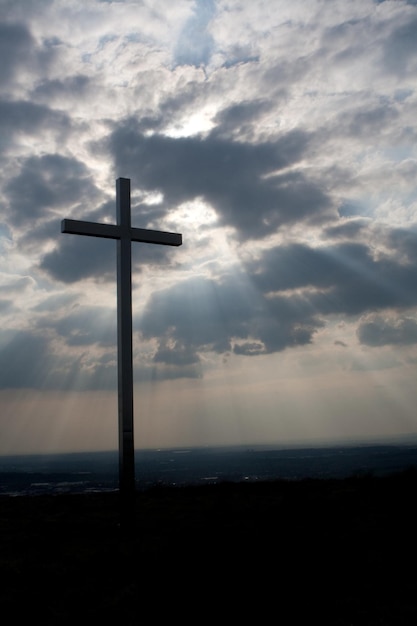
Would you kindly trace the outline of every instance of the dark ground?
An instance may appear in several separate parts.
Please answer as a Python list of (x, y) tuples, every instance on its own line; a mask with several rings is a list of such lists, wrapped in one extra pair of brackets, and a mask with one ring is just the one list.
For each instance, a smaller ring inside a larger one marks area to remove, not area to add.
[(0, 618), (4, 624), (17, 623), (25, 615), (32, 624), (147, 624), (169, 619), (189, 623), (254, 621), (258, 624), (330, 624), (336, 626), (396, 626), (417, 624), (416, 521), (417, 472), (411, 471), (385, 478), (362, 477), (342, 480), (224, 484), (179, 488), (156, 488), (137, 494), (135, 535), (131, 539), (124, 537), (118, 525), (118, 494), (0, 497)]

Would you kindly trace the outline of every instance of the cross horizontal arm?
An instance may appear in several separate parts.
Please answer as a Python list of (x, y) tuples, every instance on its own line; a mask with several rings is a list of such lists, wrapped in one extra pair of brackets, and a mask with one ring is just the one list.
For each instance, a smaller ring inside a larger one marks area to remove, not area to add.
[(130, 228), (131, 236), (132, 241), (174, 246), (178, 246), (182, 245), (182, 234), (159, 231), (135, 228)]
[(117, 225), (96, 223), (69, 219), (64, 219), (61, 223), (61, 232), (64, 233), (115, 239), (120, 239), (124, 237), (130, 238), (132, 241), (174, 246), (178, 246), (182, 245), (182, 234), (135, 228), (128, 228)]
[(63, 219), (61, 223), (61, 233), (65, 233), (100, 237), (116, 239), (120, 239), (121, 235), (121, 231), (120, 226), (109, 224), (104, 224), (68, 219)]

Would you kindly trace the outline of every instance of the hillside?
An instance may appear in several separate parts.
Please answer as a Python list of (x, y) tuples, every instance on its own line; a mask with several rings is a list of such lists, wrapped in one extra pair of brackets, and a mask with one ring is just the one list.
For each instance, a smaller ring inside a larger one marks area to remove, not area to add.
[(415, 504), (417, 473), (410, 471), (382, 478), (363, 477), (343, 480), (222, 484), (193, 487), (151, 489), (137, 495), (135, 532), (132, 538), (124, 537), (118, 525), (118, 494), (71, 495), (0, 498), (0, 531), (1, 615), (17, 620), (29, 614), (32, 623), (52, 624), (95, 623), (131, 624), (178, 619), (184, 622), (255, 620), (257, 624), (272, 620), (286, 625), (313, 623), (356, 626), (417, 624), (416, 521)]

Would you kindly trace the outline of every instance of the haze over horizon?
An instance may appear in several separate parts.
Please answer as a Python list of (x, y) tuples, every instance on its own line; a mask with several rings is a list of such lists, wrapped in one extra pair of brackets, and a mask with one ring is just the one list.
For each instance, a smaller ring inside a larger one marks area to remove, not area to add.
[(417, 0), (274, 0), (250, 3), (239, 0), (56, 1), (0, 0), (0, 373), (0, 454), (116, 449), (117, 445), (116, 299), (116, 247), (113, 241), (63, 235), (60, 231), (61, 218), (115, 223), (115, 180), (120, 176), (132, 179), (132, 226), (183, 233), (183, 247), (175, 249), (133, 243), (133, 285), (135, 402), (135, 446), (139, 448), (273, 444), (332, 441), (370, 441), (417, 435), (417, 142)]

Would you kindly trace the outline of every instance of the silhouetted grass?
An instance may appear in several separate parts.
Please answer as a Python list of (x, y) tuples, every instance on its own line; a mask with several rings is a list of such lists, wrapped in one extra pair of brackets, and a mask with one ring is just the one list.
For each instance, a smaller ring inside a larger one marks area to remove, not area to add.
[(280, 624), (389, 625), (417, 624), (416, 524), (417, 514), (415, 505), (417, 473), (410, 471), (380, 479), (367, 476), (342, 480), (219, 484), (200, 487), (154, 488), (137, 494), (135, 532), (131, 538), (125, 536), (118, 525), (118, 494), (71, 495), (0, 498), (0, 530), (1, 616), (17, 621), (28, 612), (32, 623), (47, 624), (93, 623), (138, 624), (178, 619), (184, 622), (256, 620), (259, 624), (273, 621)]

